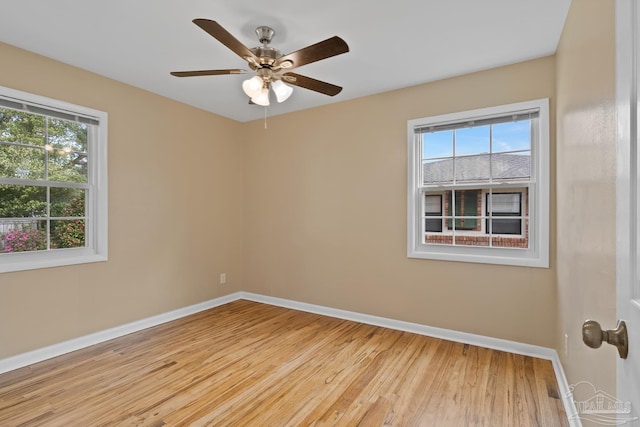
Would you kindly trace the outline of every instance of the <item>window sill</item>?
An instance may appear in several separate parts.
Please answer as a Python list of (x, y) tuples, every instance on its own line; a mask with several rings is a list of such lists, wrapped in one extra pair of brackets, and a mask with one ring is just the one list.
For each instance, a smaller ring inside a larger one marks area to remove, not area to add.
[(407, 255), (408, 258), (437, 260), (457, 262), (465, 262), (487, 264), (528, 267), (543, 268), (549, 268), (549, 261), (547, 256), (537, 254), (530, 249), (513, 248), (481, 247), (475, 247), (471, 246), (467, 247), (448, 245), (421, 245), (420, 249), (413, 248), (409, 248)]
[(0, 273), (14, 272), (21, 271), (81, 264), (108, 261), (107, 255), (93, 253), (92, 251), (85, 249), (70, 249), (68, 250), (61, 250), (54, 252), (32, 253), (26, 253), (4, 254), (0, 255)]

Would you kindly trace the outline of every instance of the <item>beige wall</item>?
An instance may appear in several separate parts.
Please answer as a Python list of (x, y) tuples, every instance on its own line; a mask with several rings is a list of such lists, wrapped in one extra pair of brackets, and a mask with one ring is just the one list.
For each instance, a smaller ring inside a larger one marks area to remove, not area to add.
[[(581, 341), (581, 326), (583, 321), (590, 318), (597, 320), (606, 328), (613, 328), (616, 322), (615, 273), (615, 149), (615, 25), (613, 0), (582, 0), (573, 1), (557, 53), (557, 108), (558, 112), (557, 135), (557, 199), (559, 322), (557, 345), (569, 382), (589, 381), (599, 389), (615, 395), (615, 363), (617, 356), (615, 348), (606, 345), (596, 351), (586, 347)], [(564, 350), (564, 334), (568, 334), (568, 356)]]
[[(102, 110), (109, 113), (109, 262), (0, 274), (0, 358), (9, 356), (210, 299), (217, 296), (239, 290), (242, 282), (242, 227), (243, 153), (239, 134), (240, 124), (105, 78), (0, 43), (1, 72), (0, 85)], [(227, 273), (228, 284), (223, 287), (217, 283), (221, 272)]]
[[(429, 325), (550, 347), (555, 344), (556, 316), (554, 228), (552, 220), (551, 269), (543, 269), (410, 259), (406, 255), (407, 152), (407, 120), (422, 117), (547, 97), (551, 98), (551, 150), (554, 154), (555, 126), (555, 58), (541, 59), (268, 119), (266, 131), (262, 120), (248, 123), (244, 131), (246, 164), (245, 181), (245, 289), (253, 292)], [(552, 218), (555, 210), (552, 191)]]

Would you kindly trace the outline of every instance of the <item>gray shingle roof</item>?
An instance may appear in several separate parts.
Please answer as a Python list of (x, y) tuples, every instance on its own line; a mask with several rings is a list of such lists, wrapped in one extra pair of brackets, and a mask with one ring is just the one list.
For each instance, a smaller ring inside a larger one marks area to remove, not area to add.
[[(494, 179), (505, 180), (529, 178), (531, 173), (531, 159), (530, 155), (509, 154), (483, 154), (475, 156), (455, 157), (455, 174), (457, 182), (464, 181), (481, 181), (488, 180), (491, 175)], [(423, 173), (424, 185), (439, 183), (449, 183), (453, 181), (454, 159), (450, 158), (441, 160), (427, 161), (423, 163)]]

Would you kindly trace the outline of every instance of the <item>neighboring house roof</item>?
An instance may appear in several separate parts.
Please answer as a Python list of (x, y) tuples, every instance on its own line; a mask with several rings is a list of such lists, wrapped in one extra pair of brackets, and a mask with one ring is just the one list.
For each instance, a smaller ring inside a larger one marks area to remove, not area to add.
[[(505, 180), (529, 178), (531, 173), (531, 159), (530, 155), (509, 154), (481, 154), (483, 155), (455, 157), (455, 174), (457, 182), (464, 181), (481, 181), (488, 180), (490, 175), (495, 179)], [(453, 181), (454, 162), (454, 158), (442, 159), (444, 160), (427, 161), (423, 163), (423, 185), (438, 183), (449, 183)]]

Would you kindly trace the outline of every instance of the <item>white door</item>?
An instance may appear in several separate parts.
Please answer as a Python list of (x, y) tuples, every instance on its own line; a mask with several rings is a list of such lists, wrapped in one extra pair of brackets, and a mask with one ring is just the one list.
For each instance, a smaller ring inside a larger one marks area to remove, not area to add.
[(640, 268), (640, 176), (640, 151), (638, 135), (640, 87), (640, 8), (635, 0), (616, 0), (616, 92), (617, 114), (617, 203), (617, 316), (626, 323), (629, 348), (627, 359), (618, 358), (617, 369), (617, 400), (623, 405), (618, 412), (618, 423), (629, 422), (625, 425), (640, 425), (640, 373)]

